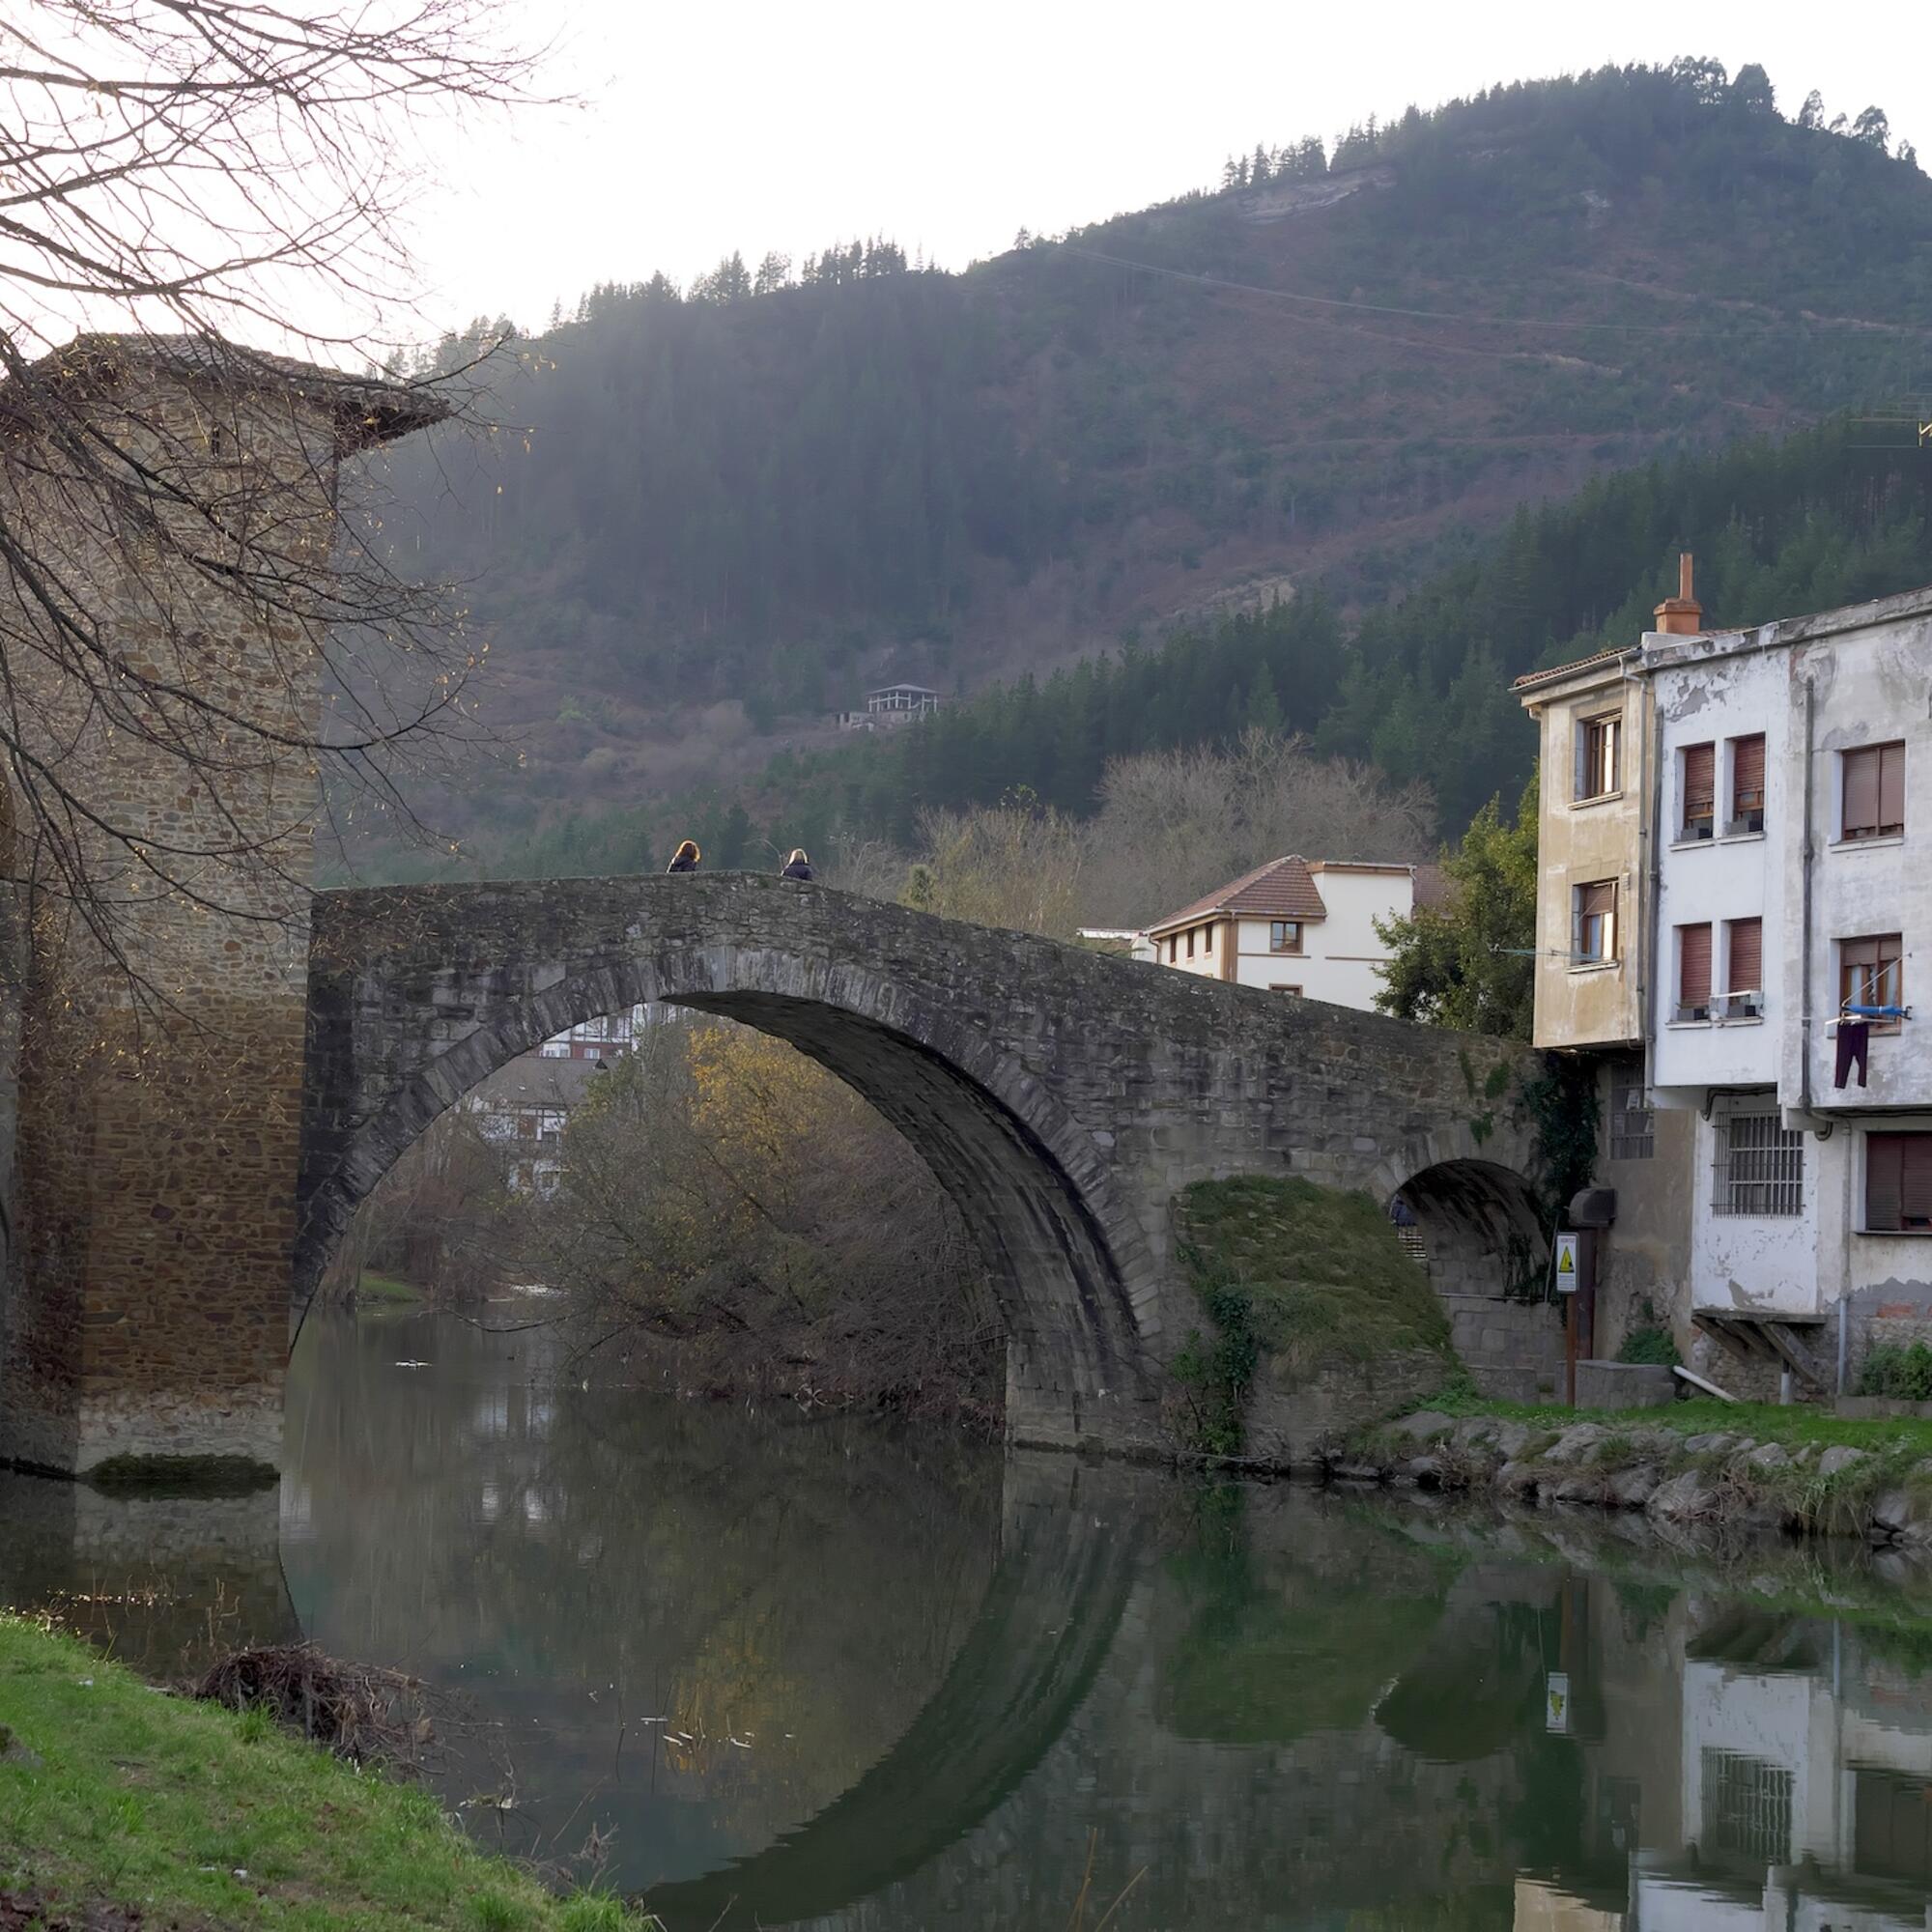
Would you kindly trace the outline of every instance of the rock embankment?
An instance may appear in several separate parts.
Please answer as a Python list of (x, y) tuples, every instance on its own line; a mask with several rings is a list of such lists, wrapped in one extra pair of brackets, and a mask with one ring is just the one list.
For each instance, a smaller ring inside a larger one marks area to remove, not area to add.
[(1708, 1523), (1805, 1534), (1857, 1534), (1874, 1542), (1932, 1545), (1932, 1459), (1898, 1443), (1872, 1448), (1757, 1440), (1742, 1431), (1690, 1434), (1663, 1426), (1580, 1422), (1555, 1427), (1526, 1421), (1422, 1410), (1373, 1430), (1325, 1461), (1328, 1479), (1488, 1493), (1517, 1501), (1592, 1506), (1636, 1512), (1664, 1524)]

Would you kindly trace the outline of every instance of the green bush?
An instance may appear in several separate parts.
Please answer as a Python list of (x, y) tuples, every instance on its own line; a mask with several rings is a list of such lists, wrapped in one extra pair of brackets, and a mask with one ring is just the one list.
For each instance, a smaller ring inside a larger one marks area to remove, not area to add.
[(1668, 1328), (1659, 1323), (1634, 1328), (1626, 1338), (1616, 1359), (1625, 1364), (1658, 1365), (1671, 1367), (1679, 1365), (1681, 1357)]
[(1916, 1401), (1932, 1401), (1932, 1348), (1921, 1340), (1908, 1346), (1882, 1343), (1871, 1350), (1861, 1371), (1857, 1392), (1861, 1395)]

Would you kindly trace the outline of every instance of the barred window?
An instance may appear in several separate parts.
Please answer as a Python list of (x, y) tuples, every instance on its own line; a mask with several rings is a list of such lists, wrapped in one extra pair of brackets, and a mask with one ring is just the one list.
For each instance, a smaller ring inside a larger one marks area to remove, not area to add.
[(1640, 1064), (1614, 1066), (1611, 1079), (1610, 1159), (1650, 1159), (1654, 1153), (1655, 1121)]
[(1714, 1208), (1718, 1214), (1747, 1216), (1790, 1216), (1803, 1212), (1803, 1133), (1783, 1127), (1775, 1112), (1735, 1112), (1717, 1120)]
[(1703, 1823), (1700, 1851), (1738, 1858), (1753, 1866), (1783, 1864), (1790, 1859), (1794, 1778), (1790, 1769), (1729, 1750), (1705, 1747), (1700, 1753)]

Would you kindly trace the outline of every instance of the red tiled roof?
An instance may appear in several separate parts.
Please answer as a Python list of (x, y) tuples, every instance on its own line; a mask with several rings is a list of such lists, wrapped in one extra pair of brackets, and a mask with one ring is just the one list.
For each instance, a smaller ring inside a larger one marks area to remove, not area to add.
[(1326, 908), (1307, 866), (1299, 856), (1289, 856), (1271, 861), (1178, 912), (1153, 923), (1147, 929), (1150, 935), (1207, 917), (1223, 914), (1306, 921), (1325, 920)]
[(1433, 862), (1415, 866), (1413, 875), (1413, 902), (1416, 907), (1438, 908), (1446, 906), (1454, 895), (1453, 888), (1441, 866)]
[(1612, 663), (1635, 653), (1633, 647), (1617, 647), (1604, 650), (1572, 663), (1523, 674), (1515, 679), (1510, 687), (1511, 691), (1521, 691), (1587, 669)]

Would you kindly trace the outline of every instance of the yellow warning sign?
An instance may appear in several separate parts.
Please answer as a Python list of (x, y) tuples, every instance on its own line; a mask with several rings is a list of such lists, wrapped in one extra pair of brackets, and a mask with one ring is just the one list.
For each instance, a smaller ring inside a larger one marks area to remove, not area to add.
[(1561, 1293), (1575, 1293), (1577, 1285), (1577, 1236), (1574, 1234), (1559, 1234), (1556, 1237), (1555, 1270), (1557, 1291)]

